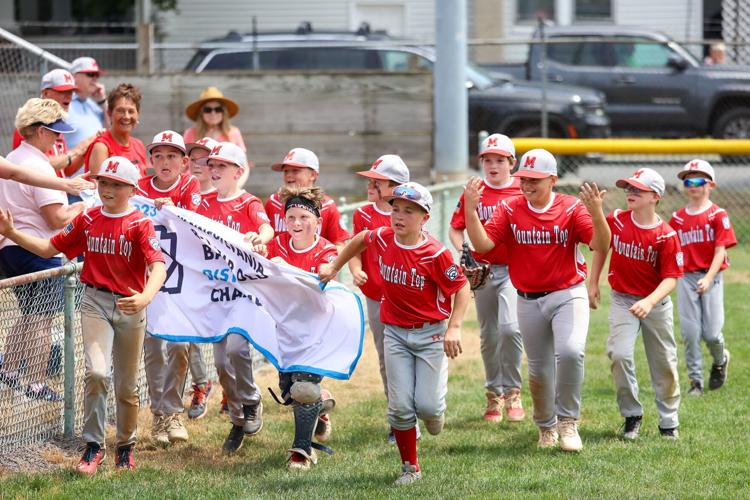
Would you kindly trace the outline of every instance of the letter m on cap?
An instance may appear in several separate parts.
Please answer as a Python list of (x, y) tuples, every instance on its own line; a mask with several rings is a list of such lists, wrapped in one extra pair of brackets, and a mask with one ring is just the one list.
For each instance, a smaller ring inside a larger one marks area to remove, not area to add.
[(498, 144), (498, 138), (496, 137), (490, 137), (487, 142), (487, 146), (497, 146)]
[(697, 161), (694, 161), (690, 163), (688, 168), (692, 170), (697, 169), (698, 169), (699, 165)]
[(536, 157), (527, 156), (525, 159), (523, 167), (526, 168), (533, 168), (535, 167)]
[(382, 159), (378, 159), (372, 164), (371, 168), (372, 170), (376, 170), (382, 162), (383, 161)]
[(109, 161), (105, 168), (105, 172), (109, 172), (116, 173), (118, 169), (119, 165), (119, 162), (115, 161)]
[(173, 135), (174, 134), (165, 132), (166, 133), (162, 133), (161, 140), (163, 142), (172, 142), (173, 140)]
[(293, 159), (295, 152), (293, 151), (289, 151), (286, 156), (285, 155), (284, 161), (289, 161)]
[(211, 150), (210, 154), (212, 155), (216, 155), (220, 153), (222, 147), (221, 145), (217, 145)]

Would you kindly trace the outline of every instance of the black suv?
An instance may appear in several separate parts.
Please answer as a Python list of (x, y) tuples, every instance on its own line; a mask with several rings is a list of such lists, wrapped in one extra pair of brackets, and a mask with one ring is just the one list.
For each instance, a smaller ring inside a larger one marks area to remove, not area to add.
[[(187, 66), (187, 70), (197, 72), (216, 70), (367, 70), (393, 72), (421, 70), (431, 72), (436, 56), (433, 47), (419, 46), (410, 41), (391, 38), (383, 32), (371, 32), (365, 25), (355, 32), (315, 32), (307, 25), (295, 33), (265, 33), (241, 35), (231, 31), (225, 38), (210, 40), (206, 48), (199, 49)], [(478, 133), (483, 130), (494, 132), (498, 131), (513, 137), (541, 135), (540, 121), (542, 90), (538, 84), (493, 78), (481, 69), (470, 63), (466, 67), (467, 87), (469, 91), (469, 120), (471, 153), (476, 151)], [(547, 92), (550, 137), (609, 137), (609, 123), (603, 94), (589, 88), (556, 85), (550, 87)]]

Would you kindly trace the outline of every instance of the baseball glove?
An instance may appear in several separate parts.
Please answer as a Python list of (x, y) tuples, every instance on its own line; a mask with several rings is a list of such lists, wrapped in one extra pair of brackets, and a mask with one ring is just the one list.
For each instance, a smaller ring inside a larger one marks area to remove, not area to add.
[(468, 243), (464, 241), (460, 261), (462, 270), (469, 282), (472, 291), (483, 288), (484, 287), (490, 274), (490, 265), (487, 263), (481, 263), (476, 260), (469, 249)]

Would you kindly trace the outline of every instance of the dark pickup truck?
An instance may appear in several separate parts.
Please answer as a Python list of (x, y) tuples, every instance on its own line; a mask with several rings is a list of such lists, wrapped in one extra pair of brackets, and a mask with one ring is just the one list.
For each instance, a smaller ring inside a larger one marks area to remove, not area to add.
[[(609, 27), (569, 26), (545, 28), (547, 40), (548, 82), (592, 87), (605, 93), (613, 135), (669, 137), (712, 136), (718, 138), (750, 138), (750, 67), (733, 65), (715, 66), (702, 65), (692, 54), (663, 34), (644, 29), (614, 26)], [(541, 44), (531, 44), (526, 64), (487, 66), (492, 71), (521, 79), (541, 81)]]

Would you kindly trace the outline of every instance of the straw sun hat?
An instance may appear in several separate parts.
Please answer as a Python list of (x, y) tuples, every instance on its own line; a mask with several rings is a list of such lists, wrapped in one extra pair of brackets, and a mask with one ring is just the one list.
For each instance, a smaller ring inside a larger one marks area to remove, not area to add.
[(215, 87), (208, 87), (202, 91), (198, 99), (186, 107), (185, 113), (192, 121), (196, 121), (200, 112), (204, 104), (211, 101), (219, 101), (227, 110), (230, 118), (235, 116), (239, 111), (239, 106), (233, 101), (225, 97), (219, 89)]

